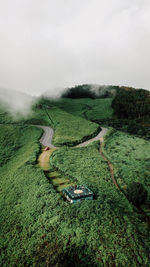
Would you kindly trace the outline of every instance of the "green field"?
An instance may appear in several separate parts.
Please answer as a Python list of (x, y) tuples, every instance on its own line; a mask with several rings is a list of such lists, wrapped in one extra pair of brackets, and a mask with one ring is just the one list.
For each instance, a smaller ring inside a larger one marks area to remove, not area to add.
[[(113, 261), (117, 265), (124, 265), (130, 262), (131, 266), (145, 264), (148, 262), (148, 255), (146, 252), (146, 246), (143, 251), (143, 243), (138, 240), (140, 236), (144, 238), (143, 242), (148, 245), (150, 241), (148, 236), (147, 238), (145, 234), (148, 230), (146, 223), (144, 225), (141, 219), (137, 214), (134, 208), (126, 199), (123, 194), (118, 191), (114, 185), (111, 178), (107, 163), (99, 154), (99, 146), (97, 142), (84, 148), (64, 148), (57, 150), (53, 153), (50, 161), (52, 165), (58, 168), (63, 172), (79, 182), (79, 184), (84, 184), (94, 191), (95, 199), (95, 204), (99, 211), (99, 215), (97, 214), (95, 219), (99, 225), (94, 226), (92, 222), (91, 227), (94, 232), (89, 234), (95, 235), (97, 244), (101, 249), (101, 255), (106, 265), (110, 261), (112, 265)], [(115, 258), (111, 261), (110, 253)], [(91, 214), (90, 205), (88, 214)], [(139, 241), (135, 245), (135, 240)], [(100, 241), (103, 239), (104, 243)], [(131, 253), (131, 246), (133, 250)], [(105, 244), (107, 243), (105, 248)]]
[[(15, 119), (1, 107), (0, 114), (0, 229), (0, 266), (9, 267), (35, 266), (43, 267), (52, 266), (56, 267), (79, 266), (107, 266), (150, 266), (149, 255), (150, 249), (150, 237), (149, 226), (142, 214), (138, 213), (136, 208), (128, 201), (123, 193), (119, 192), (113, 183), (108, 165), (99, 152), (99, 142), (94, 142), (86, 147), (76, 148), (71, 146), (81, 142), (89, 136), (95, 135), (101, 125), (91, 122), (95, 121), (112, 120), (113, 112), (111, 105), (112, 99), (82, 99), (42, 100), (42, 105), (35, 105), (31, 114), (27, 118), (19, 117)], [(150, 172), (150, 141), (112, 129), (110, 129), (104, 138), (103, 153), (112, 162), (117, 182), (126, 193), (127, 184), (133, 181), (138, 181), (144, 185), (148, 192), (147, 202), (142, 207), (148, 216), (149, 212), (150, 192), (149, 180)], [(30, 125), (32, 124), (49, 125), (55, 129), (54, 144), (60, 147), (51, 154), (50, 165), (46, 165), (46, 169), (39, 166), (38, 158), (43, 150), (39, 142), (43, 130)], [(94, 192), (94, 200), (84, 201), (71, 205), (62, 198), (61, 191), (64, 187), (73, 184), (85, 184)]]
[[(61, 104), (63, 107), (67, 106), (67, 100), (62, 101), (58, 100), (60, 101), (50, 101), (46, 102), (46, 105), (43, 105), (43, 108), (35, 108), (33, 113), (30, 115), (28, 119), (24, 120), (24, 123), (29, 124), (37, 124), (51, 126), (55, 131), (54, 137), (53, 140), (54, 145), (58, 146), (67, 145), (72, 146), (74, 145), (82, 142), (88, 138), (92, 138), (98, 134), (100, 130), (100, 126), (97, 124), (88, 120), (81, 116), (76, 116), (76, 114), (74, 114), (64, 111), (64, 108), (61, 109)], [(76, 106), (76, 113), (78, 114), (77, 104)]]
[(150, 142), (141, 138), (136, 137), (125, 133), (113, 130), (110, 135), (108, 134), (105, 139), (105, 145), (104, 149), (105, 153), (110, 160), (113, 164), (116, 169), (117, 174), (118, 178), (117, 180), (121, 187), (122, 187), (126, 188), (126, 184), (127, 185), (133, 181), (142, 183), (145, 187), (149, 193), (149, 197), (150, 195)]
[(54, 137), (54, 142), (53, 142), (56, 146), (67, 145), (74, 145), (80, 143), (88, 138), (91, 138), (99, 133), (100, 129), (99, 125), (95, 123), (93, 123), (80, 117), (77, 117), (73, 115), (63, 111), (60, 109), (53, 107), (55, 108), (48, 109), (47, 111), (50, 117), (54, 123), (55, 134)]
[(52, 100), (48, 100), (48, 99), (41, 101), (42, 105), (44, 103), (46, 106), (51, 108), (54, 107), (54, 106), (71, 114), (80, 117), (78, 116), (91, 120), (98, 120), (111, 119), (113, 114), (113, 110), (111, 106), (112, 102), (112, 98), (98, 99), (94, 99), (94, 100), (89, 98), (83, 99), (72, 99), (62, 98), (64, 99)]
[(2, 166), (8, 162), (14, 155), (15, 153), (19, 148), (21, 144), (20, 139), (21, 134), (22, 130), (22, 128), (21, 127), (17, 127), (10, 125), (0, 125), (0, 160), (1, 166)]

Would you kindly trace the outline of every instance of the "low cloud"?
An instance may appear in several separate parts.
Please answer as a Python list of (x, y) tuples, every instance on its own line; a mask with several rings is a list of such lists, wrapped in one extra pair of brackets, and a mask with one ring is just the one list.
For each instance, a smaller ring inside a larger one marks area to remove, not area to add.
[(7, 89), (0, 89), (0, 107), (4, 108), (7, 111), (12, 115), (17, 117), (17, 116), (21, 115), (26, 116), (30, 114), (32, 109), (32, 105), (36, 100), (36, 98), (30, 95), (25, 94), (21, 92), (16, 91)]

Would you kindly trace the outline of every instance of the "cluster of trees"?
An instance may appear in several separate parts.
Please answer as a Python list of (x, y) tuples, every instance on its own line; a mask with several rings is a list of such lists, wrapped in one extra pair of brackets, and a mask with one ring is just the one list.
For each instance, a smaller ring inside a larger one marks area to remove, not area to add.
[(115, 97), (112, 102), (112, 106), (114, 110), (115, 115), (119, 118), (135, 119), (138, 118), (138, 119), (145, 118), (149, 118), (150, 116), (150, 92), (146, 90), (142, 89), (137, 89), (122, 87), (122, 88), (117, 89)]
[(63, 98), (76, 98), (74, 99), (79, 98), (92, 98), (92, 99), (96, 98), (96, 95), (94, 91), (91, 91), (91, 86), (87, 84), (83, 85), (79, 85), (72, 88), (67, 89), (62, 95)]
[(101, 86), (97, 85), (84, 84), (82, 85), (78, 85), (74, 87), (68, 89), (64, 91), (61, 97), (64, 98), (74, 98), (72, 99), (81, 98), (90, 98), (94, 99), (99, 98), (110, 98), (114, 96), (116, 92), (119, 88), (119, 86), (110, 86), (112, 85), (104, 86), (106, 85)]
[(141, 183), (137, 182), (133, 182), (129, 184), (127, 188), (127, 197), (129, 200), (130, 201), (136, 206), (140, 206), (142, 204), (146, 201), (148, 192), (147, 191)]

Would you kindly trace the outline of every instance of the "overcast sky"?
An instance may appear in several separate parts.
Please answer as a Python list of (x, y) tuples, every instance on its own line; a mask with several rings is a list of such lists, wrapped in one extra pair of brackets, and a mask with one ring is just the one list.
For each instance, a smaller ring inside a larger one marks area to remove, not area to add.
[(84, 83), (113, 84), (126, 85), (141, 88), (150, 89), (150, 0), (42, 0), (0, 0), (0, 88), (9, 88), (36, 95), (48, 90), (55, 91), (59, 88)]

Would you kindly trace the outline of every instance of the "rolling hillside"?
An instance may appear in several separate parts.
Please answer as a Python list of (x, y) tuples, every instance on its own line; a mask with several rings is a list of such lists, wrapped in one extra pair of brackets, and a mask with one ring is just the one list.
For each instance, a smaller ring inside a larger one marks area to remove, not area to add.
[[(138, 91), (140, 95), (132, 89), (127, 90), (117, 88), (114, 96), (108, 94), (101, 98), (64, 98), (53, 100), (42, 98), (33, 105), (32, 112), (26, 117), (14, 118), (1, 104), (0, 115), (0, 223), (1, 228), (0, 235), (0, 266), (42, 266), (61, 266), (149, 266), (150, 238), (150, 174), (149, 105), (149, 93)], [(94, 192), (94, 200), (84, 201), (71, 205), (62, 198), (61, 191), (63, 183), (87, 185)], [(42, 130), (33, 125), (50, 125), (54, 130), (54, 144), (60, 148), (48, 151), (50, 158), (45, 169), (38, 166), (44, 149), (39, 141), (42, 135)], [(132, 182), (137, 182), (143, 185), (148, 194), (147, 200), (140, 206), (133, 205), (127, 196), (127, 190)], [(101, 149), (107, 160), (105, 160), (100, 151), (100, 142), (96, 141), (84, 147), (76, 147), (74, 146), (96, 135), (102, 126), (107, 126), (108, 130), (101, 145)], [(129, 117), (126, 112), (122, 118), (117, 112), (118, 105), (128, 108)], [(116, 187), (113, 181), (108, 162), (112, 164), (114, 172), (114, 177), (121, 190)], [(130, 105), (135, 98), (135, 104), (140, 102), (136, 112)], [(127, 96), (131, 90), (131, 99)], [(140, 105), (146, 109), (140, 111)]]

